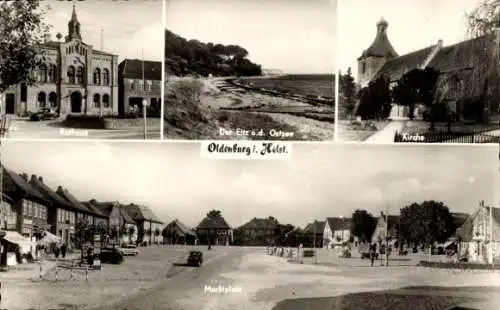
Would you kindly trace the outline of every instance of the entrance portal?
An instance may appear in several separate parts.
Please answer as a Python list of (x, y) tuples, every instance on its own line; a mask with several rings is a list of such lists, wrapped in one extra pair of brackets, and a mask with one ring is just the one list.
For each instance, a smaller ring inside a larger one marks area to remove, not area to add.
[(81, 113), (82, 111), (82, 96), (80, 92), (76, 91), (72, 93), (70, 97), (71, 103), (71, 112), (74, 113)]
[(8, 114), (14, 114), (15, 112), (15, 95), (13, 94), (6, 94), (6, 99), (5, 104), (6, 102), (6, 108), (5, 113)]

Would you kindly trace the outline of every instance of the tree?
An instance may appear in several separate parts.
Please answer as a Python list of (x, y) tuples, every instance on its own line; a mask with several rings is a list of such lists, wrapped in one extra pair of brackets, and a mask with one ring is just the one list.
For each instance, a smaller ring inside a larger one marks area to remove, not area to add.
[(401, 235), (406, 242), (416, 244), (432, 245), (435, 242), (444, 242), (453, 234), (456, 228), (454, 225), (453, 219), (447, 206), (442, 203), (431, 200), (420, 203), (414, 203), (401, 209), (401, 214), (400, 225)]
[[(436, 85), (439, 77), (439, 72), (429, 67), (422, 69), (414, 69), (404, 74), (398, 81), (392, 92), (392, 97), (394, 101), (401, 105), (408, 106), (410, 119), (414, 119), (415, 103), (422, 103), (432, 111), (436, 89)], [(431, 117), (432, 126), (434, 118)]]
[(344, 99), (343, 102), (343, 108), (345, 109), (346, 113), (349, 117), (353, 115), (356, 107), (356, 86), (354, 78), (352, 74), (350, 66), (345, 74), (339, 76), (339, 83), (340, 91)]
[(353, 212), (352, 217), (352, 222), (351, 231), (352, 235), (358, 237), (361, 242), (370, 242), (376, 226), (377, 222), (376, 218), (369, 213), (365, 210), (358, 209)]
[(135, 227), (134, 226), (130, 226), (129, 225), (128, 230), (129, 243), (132, 243), (132, 239), (136, 231)]
[(359, 94), (360, 102), (358, 109), (357, 114), (364, 119), (375, 119), (386, 118), (389, 116), (391, 108), (391, 96), (389, 79), (384, 76), (381, 76), (369, 83), (368, 87), (361, 89)]
[(40, 52), (38, 47), (42, 43), (43, 36), (48, 33), (48, 27), (42, 20), (43, 13), (40, 8), (40, 0), (34, 0), (32, 1), (4, 1), (0, 2), (0, 93), (4, 92), (8, 87), (24, 82), (31, 86), (35, 81), (34, 77), (32, 73), (43, 61), (43, 56)]

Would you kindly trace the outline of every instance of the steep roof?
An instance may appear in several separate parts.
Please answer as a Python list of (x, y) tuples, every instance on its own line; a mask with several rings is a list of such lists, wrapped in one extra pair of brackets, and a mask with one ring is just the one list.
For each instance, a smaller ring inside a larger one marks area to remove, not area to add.
[[(118, 66), (119, 73), (123, 78), (134, 79), (142, 79), (142, 67), (143, 61), (138, 59), (124, 59)], [(161, 62), (157, 61), (152, 61), (144, 60), (144, 79), (149, 80), (162, 80), (162, 66)]]
[(462, 226), (470, 216), (470, 214), (464, 213), (458, 213), (454, 212), (456, 213), (451, 213), (451, 217), (452, 215), (454, 225), (458, 228)]
[(66, 189), (60, 186), (59, 186), (56, 191), (57, 194), (73, 205), (76, 210), (83, 213), (86, 213), (101, 217), (106, 217), (106, 215), (99, 210), (95, 209), (83, 204), (77, 199)]
[(276, 222), (268, 218), (253, 218), (253, 219), (241, 226), (241, 228), (246, 229), (275, 229), (277, 226)]
[[(387, 216), (388, 222), (388, 227), (394, 228), (399, 226), (400, 218), (400, 216), (396, 215), (389, 215)], [(385, 214), (381, 213), (381, 214), (382, 215), (377, 218), (378, 220), (382, 219), (385, 222), (386, 217)]]
[(39, 192), (43, 194), (46, 199), (50, 201), (57, 206), (72, 210), (76, 208), (68, 201), (63, 198), (48, 186), (45, 184), (42, 177), (37, 177), (36, 175), (32, 175), (30, 180), (29, 183), (39, 191)]
[(196, 236), (196, 233), (192, 230), (190, 229), (184, 224), (177, 219), (168, 224), (165, 228), (166, 229), (175, 229), (185, 235), (189, 235)]
[(332, 231), (339, 230), (346, 230), (350, 229), (351, 225), (351, 219), (349, 218), (335, 217), (328, 217), (326, 221)]
[(40, 202), (48, 202), (45, 196), (20, 175), (9, 169), (2, 167), (3, 171), (3, 184), (0, 185), (7, 189), (6, 183), (9, 182), (22, 192), (27, 198), (36, 200)]
[(383, 75), (387, 77), (391, 82), (397, 80), (403, 76), (407, 72), (420, 67), (423, 66), (425, 61), (436, 47), (436, 45), (432, 45), (422, 49), (388, 60), (377, 73), (372, 80), (376, 79)]
[(325, 221), (315, 221), (312, 223), (308, 223), (306, 227), (304, 228), (303, 232), (307, 234), (307, 233), (311, 233), (322, 234), (324, 230), (326, 223)]
[(217, 217), (206, 217), (201, 221), (197, 227), (197, 229), (225, 229), (227, 230), (232, 229), (231, 228), (224, 218), (221, 216)]
[(382, 18), (377, 24), (377, 33), (375, 38), (371, 45), (366, 49), (358, 59), (370, 57), (385, 57), (389, 59), (398, 56), (398, 55), (389, 40), (387, 34), (386, 30), (389, 24)]
[(151, 222), (163, 224), (163, 222), (159, 220), (155, 214), (147, 207), (134, 204), (130, 204), (128, 205), (124, 205), (123, 208), (130, 216), (133, 220), (138, 221), (151, 221)]
[(441, 48), (427, 66), (431, 67), (440, 72), (448, 72), (462, 69), (466, 69), (474, 67), (476, 62), (481, 56), (488, 40), (494, 40), (489, 34), (461, 42)]

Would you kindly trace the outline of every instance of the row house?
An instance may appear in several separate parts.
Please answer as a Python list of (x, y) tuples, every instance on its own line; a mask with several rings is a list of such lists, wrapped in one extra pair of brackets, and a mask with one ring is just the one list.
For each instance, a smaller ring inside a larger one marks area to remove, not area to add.
[(138, 230), (136, 222), (130, 216), (119, 202), (99, 202), (93, 199), (86, 204), (86, 205), (95, 207), (105, 214), (108, 220), (109, 235), (111, 240), (119, 244), (137, 244)]
[(123, 208), (134, 221), (137, 225), (138, 235), (137, 243), (141, 244), (144, 243), (150, 244), (154, 243), (158, 244), (163, 243), (163, 239), (162, 232), (165, 226), (163, 222), (159, 220), (155, 214), (147, 207), (134, 204), (130, 204), (128, 205), (124, 205)]

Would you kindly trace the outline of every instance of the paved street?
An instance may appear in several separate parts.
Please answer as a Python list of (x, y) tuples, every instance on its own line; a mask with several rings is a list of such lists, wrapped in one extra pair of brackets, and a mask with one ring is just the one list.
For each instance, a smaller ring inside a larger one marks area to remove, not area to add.
[[(144, 139), (144, 133), (142, 128), (126, 129), (75, 129), (65, 128), (58, 126), (57, 121), (43, 121), (37, 122), (18, 119), (15, 119), (11, 121), (8, 138), (19, 139), (75, 139), (79, 138), (84, 139)], [(160, 139), (160, 128), (148, 128), (148, 139)]]
[[(123, 265), (105, 265), (103, 271), (91, 271), (87, 283), (83, 272), (74, 272), (74, 279), (70, 281), (70, 271), (58, 269), (58, 282), (54, 281), (54, 269), (49, 272), (42, 283), (29, 281), (3, 284), (2, 307), (11, 309), (24, 304), (22, 308), (81, 309), (111, 310), (158, 309), (186, 310), (211, 309), (274, 309), (305, 309), (294, 305), (301, 298), (322, 298), (331, 298), (345, 294), (399, 289), (410, 286), (463, 286), (474, 287), (491, 286), (500, 287), (500, 272), (439, 270), (406, 265), (385, 267), (378, 266), (370, 267), (367, 261), (356, 258), (339, 260), (328, 266), (306, 261), (302, 264), (288, 262), (285, 258), (267, 255), (266, 248), (216, 247), (210, 252), (204, 247), (199, 247), (205, 254), (205, 264), (200, 268), (177, 266), (171, 268), (171, 263), (182, 261), (189, 248), (152, 247), (142, 248), (140, 256), (127, 258)], [(457, 294), (465, 298), (476, 297), (489, 301), (500, 296), (500, 290), (496, 289), (487, 294), (471, 290)], [(233, 288), (234, 292), (205, 292), (205, 286), (228, 288)], [(323, 309), (316, 299), (316, 307), (311, 301), (309, 309)], [(436, 289), (427, 289), (425, 293), (429, 295), (435, 294)], [(352, 309), (346, 307), (332, 309)]]

